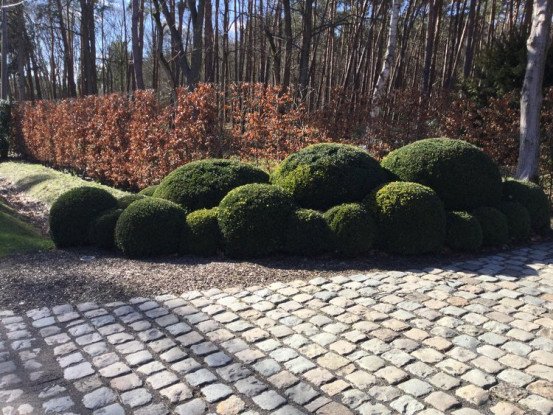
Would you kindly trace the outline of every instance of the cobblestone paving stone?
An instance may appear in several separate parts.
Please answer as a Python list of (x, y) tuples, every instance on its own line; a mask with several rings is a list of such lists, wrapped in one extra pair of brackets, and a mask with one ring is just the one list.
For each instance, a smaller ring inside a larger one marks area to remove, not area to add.
[(455, 264), (441, 269), (384, 272), (273, 284), (263, 287), (220, 289), (148, 298), (134, 298), (126, 302), (68, 304), (16, 313), (7, 309), (0, 312), (0, 415), (25, 414), (92, 414), (99, 415), (216, 414), (329, 415), (398, 413), (427, 415), (518, 414), (553, 414), (553, 244), (549, 243)]

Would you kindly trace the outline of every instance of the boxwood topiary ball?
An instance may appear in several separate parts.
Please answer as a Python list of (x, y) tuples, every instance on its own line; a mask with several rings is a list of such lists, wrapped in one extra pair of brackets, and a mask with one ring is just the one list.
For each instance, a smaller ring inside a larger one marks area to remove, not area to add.
[(339, 253), (346, 256), (357, 256), (370, 250), (374, 242), (376, 231), (376, 227), (373, 219), (366, 209), (362, 205), (355, 203), (349, 203), (336, 206), (328, 210), (324, 215), (332, 234), (332, 247)]
[(155, 191), (158, 187), (158, 185), (151, 185), (141, 190), (138, 194), (146, 196), (153, 196), (153, 195)]
[(251, 183), (265, 183), (269, 181), (269, 175), (262, 170), (253, 166), (236, 161), (215, 159), (209, 159), (189, 163), (175, 170), (163, 179), (154, 193), (154, 197), (170, 200), (180, 205), (189, 211), (215, 207), (229, 191), (239, 186)]
[(341, 144), (325, 143), (309, 146), (296, 153), (292, 154), (282, 162), (272, 175), (272, 183), (290, 191), (298, 205), (302, 207), (323, 210), (342, 203), (361, 201), (372, 189), (387, 181), (387, 174), (372, 157), (365, 151), (353, 146)]
[(527, 209), (530, 216), (532, 229), (537, 232), (542, 232), (550, 228), (550, 217), (551, 213), (549, 201), (547, 196), (541, 187), (531, 182), (509, 179), (504, 182), (503, 189), (503, 200), (517, 202), (521, 204)]
[(482, 228), (483, 234), (483, 246), (494, 246), (506, 244), (509, 239), (509, 230), (507, 217), (502, 212), (495, 208), (491, 207), (481, 207), (474, 210), (473, 214), (478, 220)]
[(143, 199), (148, 196), (146, 196), (142, 194), (130, 194), (132, 195), (127, 195), (122, 197), (118, 199), (118, 207), (121, 209), (126, 209), (129, 205), (135, 201)]
[(479, 222), (474, 216), (467, 212), (459, 211), (452, 212), (447, 212), (446, 237), (446, 245), (450, 247), (451, 249), (459, 251), (476, 251), (482, 246), (483, 240), (483, 234), (481, 226)]
[(443, 201), (446, 208), (452, 210), (466, 210), (484, 206), (495, 205), (500, 200), (502, 187), (501, 176), (498, 168), (491, 158), (475, 146), (463, 141), (444, 138), (432, 138), (418, 141), (400, 148), (388, 154), (382, 161), (382, 166), (397, 176), (399, 180), (414, 182), (425, 185), (433, 189)]
[(98, 217), (100, 213), (117, 207), (117, 200), (109, 193), (105, 190), (93, 187), (86, 186), (73, 189), (61, 195), (54, 203), (51, 208), (49, 218), (50, 234), (52, 239), (57, 247), (64, 247), (81, 246), (89, 244), (89, 228), (92, 221)]
[(521, 204), (517, 202), (503, 202), (498, 205), (498, 209), (506, 216), (508, 222), (509, 236), (512, 240), (519, 241), (525, 240), (529, 238), (532, 230), (531, 227), (531, 219), (528, 210)]
[(180, 243), (186, 228), (186, 212), (178, 205), (170, 201), (153, 198), (146, 198), (134, 202), (121, 214), (115, 228), (115, 239), (117, 247), (126, 255), (130, 257), (146, 257), (158, 255), (172, 254), (178, 252)]
[(383, 186), (372, 193), (367, 197), (365, 202), (376, 221), (379, 232), (378, 244), (387, 251), (403, 254), (418, 254), (436, 252), (443, 246), (446, 230), (446, 217), (442, 201), (433, 190), (420, 184), (408, 182), (393, 182)]
[(100, 214), (91, 224), (89, 230), (89, 239), (92, 244), (98, 247), (106, 249), (113, 249), (115, 246), (115, 241), (114, 237), (116, 224), (119, 217), (123, 211), (123, 209), (112, 209)]
[(218, 208), (212, 208), (210, 209), (203, 209), (195, 211), (189, 214), (186, 219), (187, 227), (186, 239), (183, 246), (185, 252), (201, 256), (214, 256), (222, 247), (222, 236), (218, 222)]
[(285, 251), (290, 254), (311, 256), (323, 253), (330, 249), (331, 232), (322, 214), (318, 211), (307, 209), (297, 209), (290, 218), (286, 234)]
[(232, 190), (224, 197), (219, 206), (218, 217), (219, 224), (223, 235), (226, 252), (231, 256), (250, 257), (267, 255), (282, 250), (285, 241), (287, 225), (294, 210), (294, 204), (289, 194), (278, 187), (266, 184), (248, 184)]

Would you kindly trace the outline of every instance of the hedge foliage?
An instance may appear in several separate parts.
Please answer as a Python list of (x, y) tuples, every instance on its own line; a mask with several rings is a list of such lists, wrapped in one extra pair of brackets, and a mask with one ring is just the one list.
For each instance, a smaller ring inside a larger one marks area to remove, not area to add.
[(332, 248), (337, 252), (345, 256), (356, 256), (367, 252), (372, 248), (377, 231), (374, 221), (366, 209), (362, 205), (355, 203), (349, 203), (336, 206), (325, 212), (324, 216), (332, 233)]
[(506, 244), (509, 239), (509, 230), (508, 219), (502, 212), (495, 208), (491, 207), (481, 207), (474, 210), (473, 213), (478, 220), (482, 228), (483, 236), (483, 246), (496, 246)]
[(530, 216), (532, 229), (538, 233), (550, 228), (551, 213), (549, 201), (546, 194), (540, 186), (531, 182), (508, 179), (503, 183), (503, 200), (520, 203), (527, 209)]
[(141, 190), (140, 190), (138, 194), (146, 196), (153, 196), (153, 195), (156, 190), (158, 186), (159, 185), (150, 185), (145, 188)]
[(111, 249), (115, 248), (115, 230), (116, 224), (123, 210), (124, 209), (111, 209), (101, 214), (92, 222), (89, 228), (89, 240), (91, 244), (104, 249)]
[(63, 194), (55, 201), (50, 210), (49, 220), (50, 234), (53, 241), (57, 247), (68, 247), (88, 245), (90, 243), (89, 236), (89, 229), (92, 222), (103, 212), (117, 207), (117, 201), (111, 194), (104, 190), (98, 188), (85, 186), (73, 189)]
[(323, 210), (342, 203), (361, 201), (372, 189), (386, 181), (386, 174), (376, 161), (365, 151), (350, 145), (326, 143), (309, 146), (291, 155), (281, 163), (272, 175), (272, 183), (285, 189), (291, 193), (298, 205), (302, 207)]
[(331, 232), (323, 215), (318, 211), (307, 209), (298, 209), (291, 215), (286, 232), (286, 240), (284, 248), (285, 252), (292, 254), (309, 256), (314, 255), (321, 254), (328, 251), (331, 246)]
[(391, 152), (382, 160), (382, 166), (397, 176), (400, 180), (420, 183), (433, 189), (443, 201), (447, 209), (454, 210), (466, 210), (484, 206), (492, 206), (497, 204), (501, 198), (502, 185), (500, 172), (493, 160), (478, 148), (464, 141), (444, 138), (432, 138), (414, 142)]
[(132, 203), (138, 200), (144, 199), (146, 196), (142, 194), (130, 194), (132, 195), (127, 195), (122, 197), (118, 199), (118, 207), (121, 209), (125, 209)]
[(509, 236), (512, 240), (519, 241), (525, 240), (529, 238), (532, 230), (531, 225), (531, 219), (528, 210), (521, 204), (517, 202), (503, 202), (498, 205), (498, 209), (506, 216), (508, 224)]
[(289, 194), (280, 188), (267, 184), (248, 184), (231, 190), (223, 199), (219, 205), (218, 220), (223, 235), (226, 252), (232, 256), (245, 257), (262, 256), (277, 252), (284, 247), (287, 225), (295, 209), (293, 201)]
[(205, 209), (197, 210), (187, 215), (186, 219), (187, 229), (184, 241), (181, 246), (182, 251), (188, 253), (203, 256), (212, 256), (217, 254), (222, 248), (222, 236), (218, 221), (218, 208)]
[(209, 159), (189, 163), (175, 170), (163, 179), (152, 196), (169, 200), (181, 205), (185, 210), (190, 211), (215, 207), (231, 189), (250, 183), (266, 183), (270, 180), (268, 174), (262, 170), (251, 165), (232, 160), (214, 159)]
[(445, 238), (446, 221), (443, 203), (432, 189), (417, 183), (405, 182), (391, 182), (374, 191), (366, 198), (365, 202), (376, 221), (379, 232), (378, 244), (387, 251), (404, 254), (420, 254), (438, 251), (443, 245)]
[(0, 100), (0, 160), (7, 159), (10, 146), (11, 137), (10, 136), (10, 128), (11, 118), (12, 102), (5, 100)]
[(483, 240), (483, 235), (482, 228), (476, 217), (467, 212), (459, 211), (455, 211), (451, 212), (447, 212), (446, 219), (446, 245), (454, 250), (461, 251), (476, 251), (482, 246)]

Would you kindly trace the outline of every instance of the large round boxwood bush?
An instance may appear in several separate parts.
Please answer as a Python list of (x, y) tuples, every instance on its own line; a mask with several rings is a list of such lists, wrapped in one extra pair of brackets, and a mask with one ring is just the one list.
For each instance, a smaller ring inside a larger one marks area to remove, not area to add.
[(286, 238), (287, 225), (294, 210), (294, 204), (289, 194), (278, 187), (266, 184), (248, 184), (234, 189), (225, 196), (219, 205), (218, 220), (223, 235), (226, 252), (231, 256), (252, 257), (270, 254), (282, 249)]
[(85, 186), (73, 189), (61, 195), (54, 203), (51, 208), (49, 218), (50, 234), (52, 239), (57, 247), (62, 247), (81, 246), (89, 244), (89, 228), (92, 221), (98, 217), (100, 213), (117, 207), (117, 201), (111, 194), (104, 190), (98, 188)]
[(364, 202), (376, 221), (378, 229), (378, 244), (387, 251), (403, 254), (420, 254), (438, 251), (443, 245), (445, 238), (446, 221), (444, 207), (442, 202), (434, 191), (428, 187), (417, 183), (407, 182), (393, 182), (383, 186), (370, 194)]
[(132, 203), (138, 200), (144, 199), (146, 196), (142, 194), (130, 194), (132, 195), (127, 195), (122, 197), (118, 199), (118, 207), (121, 209), (125, 209)]
[(532, 230), (531, 225), (531, 219), (528, 210), (521, 204), (517, 202), (503, 202), (498, 205), (498, 209), (506, 216), (508, 224), (509, 236), (512, 240), (519, 241), (529, 239)]
[(116, 224), (119, 217), (123, 211), (123, 209), (112, 209), (100, 214), (91, 224), (89, 230), (89, 237), (90, 243), (101, 248), (107, 249), (111, 249), (115, 247), (115, 239), (114, 237)]
[(370, 250), (373, 245), (376, 233), (376, 227), (374, 221), (364, 206), (357, 203), (348, 203), (336, 206), (328, 210), (324, 215), (332, 234), (332, 247), (339, 253), (346, 256), (356, 256)]
[(368, 153), (356, 147), (348, 145), (328, 143), (309, 146), (291, 155), (282, 162), (272, 175), (273, 184), (280, 186), (289, 191), (301, 207), (323, 210), (342, 203), (361, 201), (366, 194), (379, 185), (387, 181), (387, 174)]
[(218, 222), (218, 208), (212, 208), (210, 209), (203, 209), (195, 211), (187, 215), (186, 219), (187, 227), (187, 233), (182, 248), (184, 252), (202, 256), (213, 256), (222, 248), (222, 236)]
[(541, 232), (550, 228), (550, 218), (551, 212), (548, 198), (541, 187), (531, 182), (509, 179), (504, 182), (503, 189), (503, 200), (517, 202), (521, 204), (527, 209), (530, 216), (532, 229), (537, 232)]
[(265, 183), (269, 181), (269, 175), (262, 170), (253, 166), (236, 161), (217, 159), (208, 159), (189, 163), (175, 170), (165, 177), (154, 192), (154, 196), (172, 201), (180, 205), (188, 211), (192, 211), (217, 206), (224, 196), (231, 190), (242, 185), (253, 183)]
[(501, 176), (498, 168), (491, 158), (475, 146), (463, 141), (444, 138), (433, 138), (418, 141), (405, 146), (391, 152), (382, 161), (382, 166), (397, 176), (399, 180), (415, 182), (425, 185), (435, 190), (444, 203), (447, 209), (454, 210), (465, 210), (483, 206), (493, 206), (500, 200), (502, 187)]
[(130, 257), (145, 257), (159, 255), (178, 253), (180, 243), (186, 228), (186, 213), (180, 206), (170, 201), (154, 198), (146, 198), (134, 202), (126, 208), (118, 219), (115, 230), (115, 239), (117, 247), (126, 255)]
[(509, 230), (507, 217), (502, 212), (495, 208), (491, 207), (481, 207), (474, 210), (473, 213), (478, 220), (482, 228), (483, 236), (483, 246), (493, 246), (502, 245), (508, 242), (509, 238)]
[(158, 187), (158, 185), (151, 185), (141, 190), (138, 194), (146, 196), (153, 196), (153, 195)]
[(330, 249), (331, 233), (326, 221), (321, 213), (317, 211), (308, 209), (298, 209), (292, 215), (289, 222), (286, 234), (286, 240), (284, 249), (288, 253), (298, 255), (315, 255), (323, 253)]
[(450, 247), (451, 249), (459, 251), (476, 251), (482, 246), (483, 240), (483, 235), (482, 228), (479, 222), (474, 216), (467, 212), (461, 211), (455, 211), (451, 212), (447, 212), (446, 233), (446, 245)]

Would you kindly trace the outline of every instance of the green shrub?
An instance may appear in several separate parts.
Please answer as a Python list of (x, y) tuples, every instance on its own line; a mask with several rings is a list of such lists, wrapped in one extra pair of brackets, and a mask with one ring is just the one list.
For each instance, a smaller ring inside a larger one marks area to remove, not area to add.
[(342, 203), (361, 201), (370, 191), (387, 180), (386, 172), (379, 165), (368, 153), (354, 146), (330, 143), (323, 143), (309, 146), (296, 153), (292, 154), (281, 163), (272, 175), (272, 183), (290, 191), (298, 205), (302, 207), (323, 210)]
[(287, 230), (284, 250), (288, 253), (298, 255), (315, 255), (323, 253), (330, 249), (331, 233), (326, 221), (321, 213), (315, 210), (303, 209), (298, 209), (293, 214), (290, 219)]
[(217, 206), (226, 194), (231, 190), (242, 185), (253, 183), (265, 183), (269, 181), (269, 177), (267, 173), (260, 169), (250, 165), (231, 160), (209, 159), (189, 163), (175, 170), (163, 179), (154, 193), (155, 197), (166, 199), (181, 205), (188, 211), (192, 211)]
[(517, 202), (503, 202), (498, 205), (498, 209), (506, 216), (508, 224), (509, 236), (512, 240), (519, 241), (528, 239), (531, 234), (531, 219), (528, 210), (521, 204)]
[(504, 182), (503, 189), (503, 200), (517, 202), (521, 204), (527, 209), (530, 216), (532, 229), (537, 232), (542, 232), (550, 228), (550, 218), (551, 212), (548, 198), (541, 187), (531, 182), (509, 179)]
[(437, 193), (444, 203), (446, 208), (452, 210), (466, 210), (484, 206), (496, 205), (500, 201), (502, 185), (500, 173), (498, 168), (491, 158), (475, 146), (463, 141), (444, 138), (434, 138), (417, 141), (389, 153), (382, 161), (382, 166), (397, 176), (401, 180), (419, 183), (431, 188)]
[(446, 245), (450, 247), (451, 249), (461, 251), (476, 251), (482, 246), (483, 240), (483, 235), (482, 228), (479, 222), (474, 216), (467, 212), (459, 211), (452, 212), (447, 212), (446, 235)]
[(339, 253), (346, 256), (356, 256), (370, 250), (373, 245), (376, 233), (376, 227), (374, 221), (366, 209), (362, 205), (355, 203), (349, 203), (336, 206), (328, 210), (324, 215), (332, 234), (332, 247)]
[(0, 160), (7, 159), (10, 145), (11, 138), (10, 140), (11, 109), (11, 102), (6, 100), (0, 100)]
[(203, 209), (195, 211), (187, 215), (186, 221), (187, 225), (187, 234), (183, 245), (184, 251), (193, 254), (203, 256), (214, 256), (222, 247), (222, 236), (218, 222), (218, 208), (213, 208), (209, 209)]
[(114, 237), (116, 224), (119, 217), (123, 211), (123, 209), (112, 209), (100, 214), (91, 224), (89, 230), (89, 239), (92, 244), (101, 248), (108, 249), (113, 249), (115, 246), (115, 241)]
[(122, 197), (118, 199), (118, 207), (121, 209), (125, 209), (132, 203), (138, 200), (144, 199), (146, 196), (142, 194), (130, 194), (132, 195), (127, 195)]
[(491, 207), (481, 207), (474, 210), (473, 214), (478, 220), (482, 228), (483, 236), (483, 246), (494, 246), (506, 244), (509, 239), (509, 230), (507, 217), (502, 212), (495, 208)]
[(179, 251), (179, 246), (186, 228), (186, 212), (178, 205), (170, 201), (154, 198), (146, 198), (132, 203), (128, 208), (124, 210), (116, 224), (115, 239), (117, 247), (126, 255), (130, 257), (146, 257), (158, 255), (172, 254)]
[(85, 186), (73, 189), (61, 195), (53, 204), (50, 211), (49, 221), (51, 237), (57, 247), (62, 247), (81, 246), (89, 244), (89, 235), (88, 235), (90, 224), (103, 212), (117, 207), (117, 201), (111, 194), (104, 190), (98, 188)]
[(218, 219), (223, 236), (226, 252), (232, 256), (250, 257), (266, 255), (276, 252), (282, 249), (285, 241), (287, 225), (294, 210), (294, 205), (290, 195), (278, 187), (266, 184), (248, 184), (232, 190), (224, 197), (219, 206)]
[(403, 254), (420, 254), (438, 251), (443, 245), (445, 238), (445, 229), (446, 223), (444, 207), (442, 202), (433, 190), (420, 184), (408, 182), (393, 182), (383, 186), (370, 194), (365, 201), (377, 224), (379, 237), (377, 242), (384, 249), (388, 251)]
[(158, 187), (158, 185), (152, 185), (145, 188), (138, 192), (138, 194), (146, 196), (153, 196), (154, 193)]

